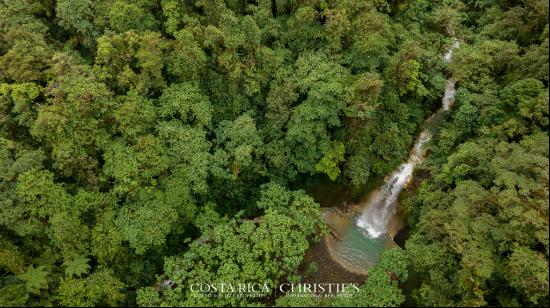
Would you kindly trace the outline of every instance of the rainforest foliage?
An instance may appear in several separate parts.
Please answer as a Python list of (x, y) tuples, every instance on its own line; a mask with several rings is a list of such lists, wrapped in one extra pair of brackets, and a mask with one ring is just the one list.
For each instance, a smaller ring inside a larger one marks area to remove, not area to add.
[(414, 270), (421, 278), (421, 283), (412, 295), (420, 306), (547, 306), (549, 287), (548, 263), (549, 251), (549, 208), (548, 71), (548, 1), (527, 1), (512, 4), (505, 2), (498, 6), (476, 3), (484, 12), (475, 19), (464, 20), (465, 43), (455, 54), (450, 69), (458, 84), (455, 111), (440, 128), (436, 139), (431, 144), (427, 163), (422, 171), (429, 176), (419, 187), (411, 192), (405, 201), (412, 233), (406, 244)]
[[(404, 248), (386, 251), (354, 298), (334, 300), (333, 305), (394, 306), (406, 301), (398, 285), (413, 274), (418, 283), (408, 296), (420, 306), (548, 305), (548, 194), (548, 1), (398, 0), (0, 0), (0, 306), (189, 305), (319, 305), (314, 299), (269, 298), (199, 298), (190, 293), (190, 284), (232, 281), (267, 284), (274, 289), (280, 282), (299, 282), (304, 253), (326, 233), (318, 203), (304, 191), (312, 184), (334, 183), (356, 193), (370, 187), (404, 160), (424, 120), (439, 106), (448, 75), (457, 79), (457, 100), (454, 110), (445, 117), (431, 144), (422, 183), (411, 188), (403, 202), (412, 233)], [(462, 43), (449, 66), (441, 58), (451, 45), (453, 35)], [(166, 278), (176, 283), (165, 287)]]

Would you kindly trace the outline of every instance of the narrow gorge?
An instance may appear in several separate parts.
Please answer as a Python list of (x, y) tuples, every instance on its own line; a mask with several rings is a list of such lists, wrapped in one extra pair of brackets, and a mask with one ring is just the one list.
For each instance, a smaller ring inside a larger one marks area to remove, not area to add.
[[(325, 240), (326, 249), (333, 260), (350, 272), (359, 275), (366, 275), (369, 269), (376, 261), (380, 253), (384, 250), (396, 246), (394, 238), (402, 224), (396, 216), (400, 193), (412, 179), (414, 168), (424, 161), (426, 153), (425, 145), (432, 139), (432, 132), (429, 128), (440, 119), (443, 113), (450, 110), (455, 100), (455, 89), (456, 81), (452, 76), (447, 79), (447, 83), (440, 108), (425, 120), (423, 127), (427, 127), (417, 137), (406, 162), (402, 164), (385, 178), (384, 183), (369, 194), (365, 201), (350, 206), (346, 214), (335, 208), (325, 211), (324, 216), (327, 225), (331, 228), (332, 232)], [(443, 59), (447, 64), (451, 63), (453, 50), (459, 48), (459, 42), (457, 38), (453, 38), (453, 42)]]

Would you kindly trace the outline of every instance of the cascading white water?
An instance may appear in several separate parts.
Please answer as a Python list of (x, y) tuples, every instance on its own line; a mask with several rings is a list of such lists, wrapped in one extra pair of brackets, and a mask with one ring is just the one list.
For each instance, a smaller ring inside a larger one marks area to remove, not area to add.
[(446, 63), (450, 63), (452, 59), (452, 54), (453, 50), (458, 48), (459, 46), (459, 40), (455, 37), (454, 39), (453, 37), (453, 42), (450, 48), (444, 56), (444, 60)]
[(395, 204), (403, 187), (407, 184), (411, 177), (415, 166), (422, 161), (424, 154), (423, 146), (431, 139), (431, 134), (427, 129), (420, 134), (417, 140), (409, 158), (406, 163), (402, 164), (397, 170), (392, 173), (386, 183), (375, 192), (369, 200), (362, 214), (357, 220), (357, 226), (365, 230), (368, 237), (372, 238), (376, 238), (386, 233), (389, 220), (395, 213)]
[[(394, 218), (397, 204), (400, 193), (411, 179), (415, 166), (423, 161), (425, 154), (424, 146), (431, 138), (430, 130), (424, 130), (418, 137), (406, 162), (386, 177), (385, 183), (371, 194), (366, 202), (356, 205), (362, 207), (362, 212), (358, 216), (350, 217), (355, 223), (349, 224), (344, 232), (338, 231), (338, 236), (325, 238), (325, 243), (332, 258), (348, 271), (365, 276), (369, 269), (377, 260), (381, 252), (395, 245), (391, 232), (395, 232), (396, 222)], [(438, 121), (443, 113), (451, 108), (454, 102), (455, 88), (456, 81), (452, 77), (447, 79), (447, 85), (440, 109), (430, 116), (424, 123), (427, 128)], [(448, 63), (451, 61), (453, 49), (459, 47), (458, 39), (453, 39), (452, 45), (448, 52), (444, 55), (442, 60)], [(339, 220), (333, 220), (334, 225), (339, 225)], [(450, 35), (454, 37), (454, 32), (449, 28)]]
[(444, 111), (449, 111), (454, 102), (456, 92), (455, 88), (456, 82), (456, 80), (452, 77), (447, 80), (447, 84), (443, 99), (442, 100), (442, 107)]
[[(423, 160), (424, 156), (424, 152), (423, 148), (424, 144), (430, 140), (431, 134), (429, 130), (425, 130), (418, 137), (407, 161), (391, 174), (385, 183), (376, 191), (372, 195), (368, 201), (362, 213), (356, 221), (356, 225), (365, 231), (366, 236), (372, 239), (377, 238), (386, 233), (390, 219), (395, 213), (395, 205), (402, 190), (409, 181), (412, 175), (415, 166)], [(449, 110), (454, 102), (456, 80), (451, 77), (447, 80), (447, 84), (442, 102), (442, 109), (445, 111)], [(447, 63), (451, 62), (453, 49), (460, 47), (458, 39), (454, 38), (453, 43), (448, 52), (444, 55), (443, 60)]]
[[(447, 80), (447, 84), (442, 102), (442, 107), (444, 111), (448, 111), (454, 102), (455, 96), (455, 89), (456, 81), (452, 76)], [(453, 38), (453, 44), (445, 55), (443, 60), (447, 63), (451, 63), (453, 50), (459, 47), (459, 42), (457, 38)]]

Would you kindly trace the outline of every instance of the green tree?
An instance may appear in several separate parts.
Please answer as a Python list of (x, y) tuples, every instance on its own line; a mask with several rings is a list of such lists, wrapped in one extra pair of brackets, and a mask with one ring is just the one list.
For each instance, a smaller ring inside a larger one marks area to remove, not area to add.
[(369, 271), (366, 283), (356, 291), (352, 290), (346, 292), (352, 292), (351, 296), (340, 296), (331, 304), (336, 307), (342, 306), (355, 307), (395, 307), (404, 303), (405, 298), (397, 284), (406, 280), (408, 276), (407, 268), (409, 263), (406, 251), (399, 248), (395, 248), (384, 251), (381, 255), (379, 261)]
[(48, 272), (46, 271), (44, 266), (40, 266), (36, 268), (32, 265), (28, 267), (26, 272), (18, 275), (17, 277), (23, 281), (24, 281), (26, 290), (31, 293), (35, 294), (39, 294), (41, 289), (48, 289), (48, 279), (47, 281)]
[[(250, 299), (235, 297), (196, 297), (187, 286), (204, 281), (218, 282), (235, 281), (246, 281), (252, 283), (268, 284), (269, 288), (275, 288), (281, 280), (286, 278), (297, 270), (309, 245), (309, 240), (318, 240), (324, 229), (318, 205), (302, 191), (289, 191), (277, 184), (269, 184), (263, 187), (260, 199), (257, 204), (258, 208), (264, 210), (265, 214), (257, 221), (232, 218), (224, 221), (215, 220), (201, 226), (202, 236), (190, 244), (189, 250), (181, 256), (165, 259), (165, 275), (174, 281), (184, 282), (164, 292), (163, 305), (239, 305), (258, 302), (255, 298)], [(141, 304), (146, 304), (158, 300), (147, 290), (140, 291)], [(220, 258), (224, 260), (223, 264), (219, 262)]]
[(88, 277), (79, 279), (69, 278), (63, 279), (59, 288), (59, 303), (65, 306), (86, 307), (98, 305), (106, 305), (115, 306), (120, 303), (125, 299), (125, 295), (122, 291), (124, 287), (123, 283), (113, 276), (111, 272), (105, 270), (89, 275)]

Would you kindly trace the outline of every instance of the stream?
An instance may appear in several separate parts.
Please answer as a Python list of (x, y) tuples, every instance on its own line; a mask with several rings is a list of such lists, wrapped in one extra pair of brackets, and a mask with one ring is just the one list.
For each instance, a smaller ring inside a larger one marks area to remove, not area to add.
[[(338, 263), (348, 271), (360, 275), (366, 275), (369, 269), (377, 260), (380, 253), (385, 249), (396, 246), (393, 240), (394, 235), (401, 226), (396, 216), (396, 212), (400, 194), (403, 189), (411, 180), (415, 166), (423, 162), (426, 154), (425, 144), (430, 141), (432, 134), (429, 129), (424, 129), (417, 138), (406, 162), (401, 165), (386, 177), (384, 183), (370, 194), (364, 202), (354, 205), (355, 210), (351, 214), (347, 214), (348, 219), (341, 219), (344, 214), (325, 213), (325, 220), (332, 230), (334, 237), (326, 237), (326, 245), (333, 260)], [(428, 127), (440, 118), (443, 113), (451, 109), (455, 98), (455, 88), (456, 80), (452, 77), (448, 77), (441, 107), (424, 122), (424, 127)], [(459, 40), (453, 37), (453, 43), (442, 59), (447, 63), (451, 63), (453, 50), (459, 47)]]

